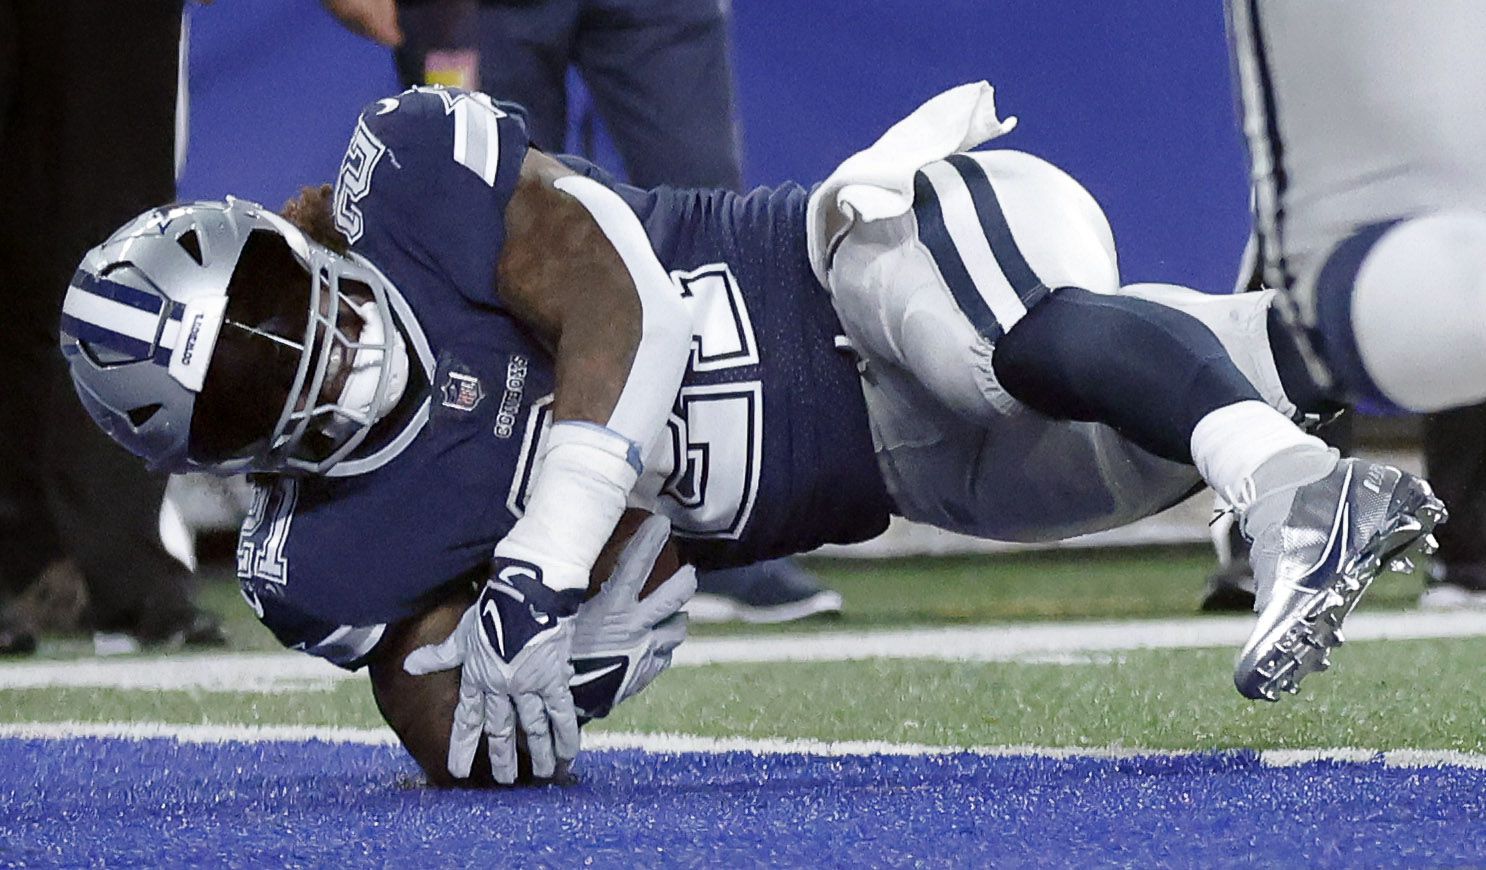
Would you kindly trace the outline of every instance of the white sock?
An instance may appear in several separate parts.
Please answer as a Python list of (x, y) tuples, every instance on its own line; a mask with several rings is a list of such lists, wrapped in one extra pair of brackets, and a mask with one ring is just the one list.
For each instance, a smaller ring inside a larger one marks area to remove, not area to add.
[(1246, 492), (1246, 483), (1260, 466), (1280, 453), (1298, 449), (1326, 454), (1331, 451), (1320, 439), (1304, 434), (1294, 423), (1264, 402), (1253, 400), (1246, 400), (1212, 411), (1201, 419), (1194, 429), (1190, 443), (1194, 463), (1204, 480), (1230, 505), (1244, 507), (1257, 493)]

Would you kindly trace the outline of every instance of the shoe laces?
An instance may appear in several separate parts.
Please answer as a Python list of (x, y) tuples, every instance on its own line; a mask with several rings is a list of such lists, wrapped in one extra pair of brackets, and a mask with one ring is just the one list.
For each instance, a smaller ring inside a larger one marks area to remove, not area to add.
[(1237, 492), (1230, 498), (1224, 494), (1228, 506), (1221, 508), (1214, 508), (1208, 524), (1210, 528), (1225, 516), (1233, 515), (1236, 520), (1241, 520), (1243, 515), (1258, 498), (1256, 484), (1251, 476), (1243, 479)]

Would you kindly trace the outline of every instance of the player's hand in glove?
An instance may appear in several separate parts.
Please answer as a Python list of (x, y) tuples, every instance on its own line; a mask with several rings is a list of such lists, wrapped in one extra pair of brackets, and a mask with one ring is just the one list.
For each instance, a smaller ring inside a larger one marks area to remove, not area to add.
[(492, 560), (492, 574), (477, 600), (464, 614), (455, 630), (443, 642), (413, 650), (402, 666), (415, 677), (462, 666), (460, 689), (449, 745), (448, 771), (457, 778), (468, 778), (482, 731), (487, 737), (493, 779), (502, 784), (513, 784), (517, 776), (517, 724), (525, 735), (534, 777), (552, 778), (558, 762), (569, 763), (578, 753), (580, 738), (569, 682), (574, 670), (570, 661), (575, 614), (583, 595), (583, 588), (558, 592), (542, 584), (542, 569), (530, 562), (498, 556)]
[(575, 672), (570, 684), (578, 714), (585, 719), (605, 717), (618, 703), (640, 692), (669, 667), (673, 650), (687, 637), (687, 615), (680, 611), (696, 591), (696, 575), (693, 567), (685, 565), (642, 600), (640, 596), (655, 563), (670, 538), (670, 522), (662, 516), (650, 516), (632, 535), (599, 593), (580, 607), (574, 622), (572, 657)]

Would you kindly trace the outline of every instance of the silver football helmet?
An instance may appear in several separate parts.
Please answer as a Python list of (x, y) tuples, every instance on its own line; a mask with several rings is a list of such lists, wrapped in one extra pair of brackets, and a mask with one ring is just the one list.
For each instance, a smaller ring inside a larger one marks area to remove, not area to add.
[(332, 467), (355, 452), (377, 420), (397, 403), (407, 383), (408, 354), (390, 306), (385, 276), (356, 254), (340, 255), (316, 243), (269, 208), (230, 197), (225, 201), (170, 205), (142, 214), (85, 255), (65, 298), (61, 322), (61, 344), (76, 390), (91, 416), (111, 437), (159, 471), (229, 474), (248, 472), (334, 473)]

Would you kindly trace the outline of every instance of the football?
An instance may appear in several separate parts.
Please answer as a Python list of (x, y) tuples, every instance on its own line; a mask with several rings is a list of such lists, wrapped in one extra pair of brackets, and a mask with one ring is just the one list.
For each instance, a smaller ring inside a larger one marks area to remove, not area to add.
[[(651, 513), (642, 509), (630, 508), (623, 513), (613, 533), (596, 560), (590, 579), (588, 594), (590, 598), (598, 592), (610, 573), (625, 545)], [(658, 586), (673, 575), (681, 566), (679, 552), (672, 538), (665, 546), (656, 561), (641, 593), (642, 598), (648, 595)]]
[[(400, 665), (409, 653), (422, 645), (441, 642), (453, 630), (477, 594), (473, 584), (432, 607), (421, 615), (389, 628), (369, 665), (373, 694), (380, 712), (428, 777), (430, 783), (437, 786), (478, 787), (493, 785), (483, 745), (477, 756), (470, 780), (453, 780), (445, 766), (454, 707), (458, 698), (460, 671), (455, 669), (417, 677), (407, 674)], [(596, 561), (587, 594), (597, 594), (627, 542), (651, 513), (631, 508), (624, 513)], [(642, 590), (642, 598), (680, 569), (679, 553), (673, 541), (668, 540)], [(528, 778), (528, 768), (523, 754), (521, 761), (521, 778)]]

